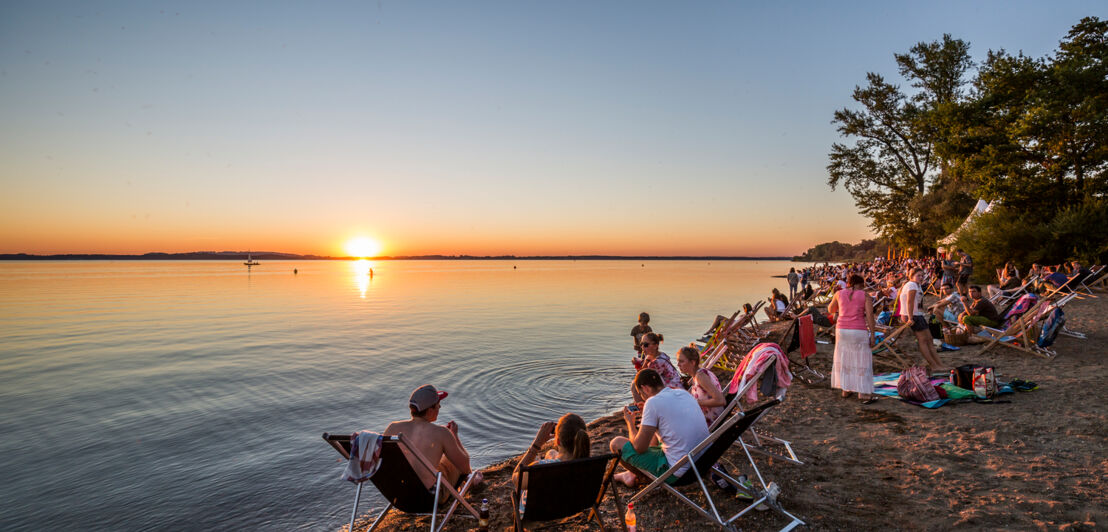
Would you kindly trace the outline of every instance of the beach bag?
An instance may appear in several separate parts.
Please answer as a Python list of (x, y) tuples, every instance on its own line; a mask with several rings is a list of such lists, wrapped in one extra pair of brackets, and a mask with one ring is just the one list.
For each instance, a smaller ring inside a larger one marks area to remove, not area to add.
[(951, 370), (950, 375), (950, 384), (966, 390), (973, 390), (973, 382), (974, 370), (983, 366), (979, 366), (974, 364), (967, 364), (958, 367)]
[(998, 390), (995, 375), (994, 368), (990, 366), (975, 367), (973, 377), (973, 390), (977, 397), (981, 399), (991, 399), (997, 396)]
[(931, 382), (925, 368), (920, 366), (912, 366), (905, 369), (902, 373), (898, 381), (897, 386), (898, 395), (902, 398), (914, 402), (923, 403), (938, 400), (939, 396)]
[(883, 311), (878, 314), (876, 320), (877, 324), (884, 325), (889, 325), (892, 315), (892, 313), (888, 311)]
[(1048, 317), (1043, 324), (1042, 330), (1037, 341), (1038, 346), (1044, 348), (1048, 347), (1052, 345), (1065, 324), (1065, 317), (1063, 312), (1060, 308), (1056, 308)]

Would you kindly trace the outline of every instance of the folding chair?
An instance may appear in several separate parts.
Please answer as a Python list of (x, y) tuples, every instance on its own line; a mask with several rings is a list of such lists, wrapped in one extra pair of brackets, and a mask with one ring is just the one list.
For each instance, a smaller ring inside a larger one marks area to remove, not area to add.
[[(813, 335), (818, 337), (819, 333), (809, 311), (812, 309), (806, 309), (804, 313), (791, 323), (789, 327), (785, 332), (781, 339), (780, 345), (784, 347), (785, 354), (789, 361), (790, 370), (798, 367), (798, 371), (793, 372), (794, 376), (798, 376), (807, 382), (812, 383), (825, 380), (827, 377), (810, 366), (808, 359), (813, 353), (806, 355), (801, 351), (801, 362), (796, 362), (787, 355), (800, 347), (800, 329), (804, 324), (805, 321), (812, 321)], [(801, 377), (806, 374), (813, 376), (811, 377)]]
[[(741, 438), (754, 422), (780, 401), (771, 400), (747, 412), (729, 416), (700, 443), (663, 473), (656, 477), (622, 461), (624, 467), (651, 482), (630, 498), (629, 503), (634, 503), (658, 488), (663, 488), (691, 507), (704, 517), (730, 531), (736, 530), (733, 522), (763, 503), (791, 520), (782, 530), (787, 531), (806, 523), (782, 508), (777, 499), (781, 489), (774, 481), (767, 484), (752, 458), (748, 447)], [(728, 518), (723, 517), (705, 482), (705, 478), (713, 473), (718, 475), (735, 488), (751, 495), (754, 499), (749, 505)], [(744, 452), (761, 486), (748, 487), (715, 466), (731, 446), (737, 442)], [(700, 491), (706, 500), (707, 508), (694, 502), (675, 488), (695, 483), (699, 486)], [(676, 476), (676, 470), (689, 466), (681, 476)], [(677, 477), (671, 485), (665, 481), (672, 477)]]
[[(1037, 335), (1033, 333), (1035, 325), (1045, 320), (1054, 310), (1059, 309), (1078, 295), (1071, 293), (1054, 302), (1050, 302), (1047, 298), (1041, 298), (1032, 309), (1025, 313), (1003, 330), (986, 327), (982, 327), (983, 331), (990, 337), (990, 342), (981, 350), (982, 354), (997, 345), (1003, 345), (1014, 349), (1046, 358), (1051, 359), (1057, 356), (1057, 352), (1047, 347), (1039, 347)], [(1079, 338), (1085, 336), (1077, 333)]]
[[(724, 409), (708, 429), (716, 430), (732, 412), (744, 412), (742, 400), (748, 393), (753, 386), (757, 386), (767, 374), (775, 374), (778, 360), (775, 356), (761, 370), (748, 374), (744, 370), (742, 373), (736, 372), (731, 381), (725, 388), (725, 397), (728, 402)], [(753, 429), (749, 432), (753, 443), (747, 444), (751, 451), (799, 465), (803, 464), (793, 450), (789, 441), (781, 439), (765, 432), (761, 433)], [(788, 388), (778, 384), (772, 394), (773, 398), (779, 402), (783, 401)], [(782, 446), (786, 455), (770, 449), (766, 444), (773, 444)], [(745, 356), (751, 357), (759, 353), (753, 350)], [(733, 394), (729, 392), (732, 388), (736, 390)]]
[[(464, 498), (464, 494), (468, 489), (472, 480), (472, 473), (459, 491), (450, 485), (433, 464), (400, 435), (382, 437), (379, 469), (369, 479), (389, 503), (373, 522), (368, 530), (373, 531), (380, 525), (385, 515), (393, 508), (405, 513), (415, 515), (431, 515), (430, 531), (435, 532), (441, 531), (460, 503), (475, 519), (480, 515)], [(345, 458), (350, 459), (351, 440), (349, 435), (332, 435), (323, 432), (323, 439)], [(453, 502), (438, 523), (440, 494), (444, 489)], [(427, 488), (417, 473), (417, 467), (435, 476), (434, 492)], [(353, 530), (363, 483), (358, 483), (351, 517), (349, 530)], [(409, 456), (415, 460), (414, 464), (409, 461)]]
[(1022, 285), (1016, 288), (1007, 290), (1002, 290), (998, 292), (993, 296), (988, 300), (995, 305), (1000, 304), (1005, 304), (1015, 300), (1027, 293), (1029, 289), (1038, 279), (1038, 275), (1030, 275)]
[(894, 356), (902, 368), (909, 366), (904, 357), (896, 348), (896, 344), (902, 334), (909, 329), (911, 322), (907, 321), (896, 328), (881, 326), (876, 327), (884, 334), (884, 338), (872, 348), (872, 352), (873, 356), (882, 356), (886, 350)]
[[(590, 510), (585, 522), (595, 520), (602, 530), (607, 530), (600, 518), (599, 508), (609, 487), (618, 513), (620, 506), (615, 484), (611, 482), (618, 461), (616, 454), (609, 454), (578, 459), (566, 462), (526, 465), (519, 467), (519, 481), (511, 491), (512, 514), (516, 532), (522, 532), (524, 522), (560, 520)], [(521, 501), (525, 503), (520, 511)]]
[(1089, 276), (1081, 280), (1075, 290), (1082, 290), (1085, 295), (1096, 298), (1097, 297), (1093, 292), (1092, 287), (1103, 280), (1105, 278), (1106, 270), (1105, 265), (1091, 268), (1091, 272)]

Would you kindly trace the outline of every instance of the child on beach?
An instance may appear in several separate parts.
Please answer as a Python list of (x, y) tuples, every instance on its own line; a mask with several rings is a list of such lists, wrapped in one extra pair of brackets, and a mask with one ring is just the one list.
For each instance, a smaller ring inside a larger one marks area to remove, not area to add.
[(635, 351), (641, 355), (642, 350), (640, 344), (643, 335), (652, 331), (652, 329), (649, 325), (650, 317), (648, 313), (643, 312), (639, 314), (637, 325), (633, 327), (630, 334), (633, 338)]

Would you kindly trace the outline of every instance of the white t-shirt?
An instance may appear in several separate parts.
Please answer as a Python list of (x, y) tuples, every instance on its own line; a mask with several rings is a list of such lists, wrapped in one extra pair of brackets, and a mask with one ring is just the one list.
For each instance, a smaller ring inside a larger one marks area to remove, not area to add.
[[(673, 465), (707, 437), (709, 433), (703, 413), (698, 402), (690, 393), (683, 389), (666, 388), (646, 401), (643, 410), (641, 425), (655, 427), (664, 453), (669, 464)], [(679, 476), (689, 469), (686, 465), (674, 473)]]
[(774, 298), (774, 302), (776, 311), (780, 314), (780, 313), (784, 313), (787, 307), (786, 306), (784, 302), (779, 299)]
[[(908, 281), (902, 288), (899, 293), (899, 315), (908, 318), (914, 315), (923, 315), (922, 304), (922, 292), (918, 284), (912, 281)], [(908, 298), (912, 291), (916, 293), (915, 299), (916, 309), (908, 309)]]

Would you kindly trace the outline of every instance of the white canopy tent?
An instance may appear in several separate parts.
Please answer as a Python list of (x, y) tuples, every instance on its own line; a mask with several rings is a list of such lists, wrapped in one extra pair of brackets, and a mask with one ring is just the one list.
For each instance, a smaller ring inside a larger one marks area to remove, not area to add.
[(937, 242), (939, 251), (946, 252), (948, 247), (952, 245), (957, 239), (958, 235), (978, 216), (985, 213), (991, 212), (992, 208), (992, 203), (987, 202), (980, 198), (975, 206), (961, 225), (953, 232)]

